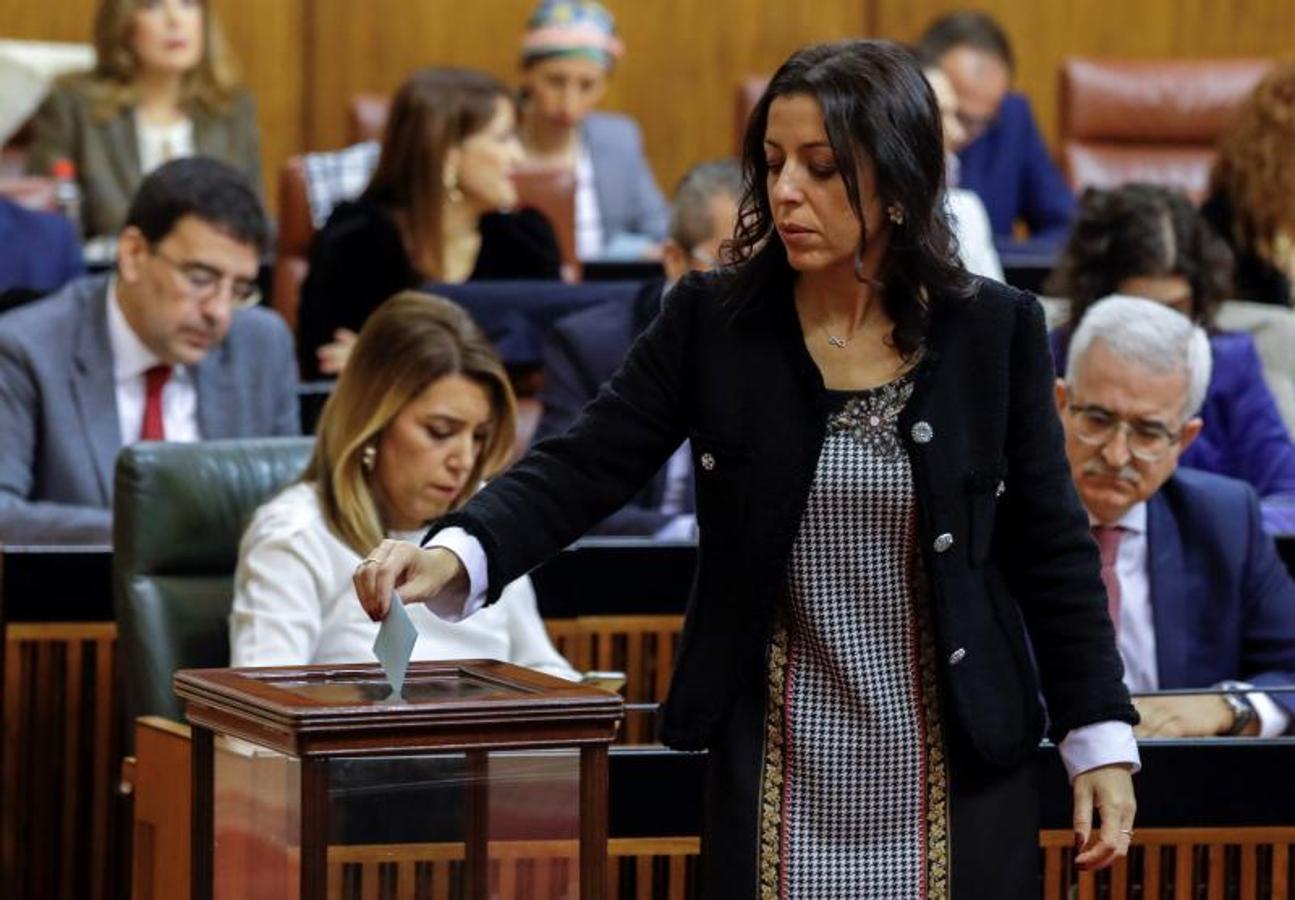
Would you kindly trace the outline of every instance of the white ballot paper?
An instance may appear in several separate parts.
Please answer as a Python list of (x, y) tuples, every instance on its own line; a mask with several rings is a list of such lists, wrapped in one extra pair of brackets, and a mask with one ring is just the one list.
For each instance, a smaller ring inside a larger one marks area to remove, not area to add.
[(381, 665), (392, 688), (391, 700), (395, 700), (401, 697), (410, 658), (417, 639), (417, 629), (410, 618), (403, 601), (397, 593), (393, 592), (390, 608), (381, 625), (373, 646), (374, 653)]

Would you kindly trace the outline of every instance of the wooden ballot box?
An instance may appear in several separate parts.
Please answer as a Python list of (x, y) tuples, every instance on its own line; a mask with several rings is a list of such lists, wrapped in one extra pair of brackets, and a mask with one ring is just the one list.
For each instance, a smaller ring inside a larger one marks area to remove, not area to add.
[(362, 895), (483, 899), (496, 897), (593, 900), (607, 896), (608, 748), (623, 716), (621, 697), (498, 661), (413, 662), (400, 698), (394, 698), (381, 670), (374, 665), (179, 671), (173, 682), (192, 727), (192, 900), (344, 897), (358, 892), (341, 860), (375, 859), (386, 866), (385, 885), (365, 885)]

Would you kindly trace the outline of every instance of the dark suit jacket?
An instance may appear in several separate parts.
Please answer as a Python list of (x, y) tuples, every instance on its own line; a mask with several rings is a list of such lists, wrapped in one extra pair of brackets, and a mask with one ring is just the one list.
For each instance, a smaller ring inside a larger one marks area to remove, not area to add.
[(972, 190), (980, 196), (989, 215), (995, 236), (1001, 239), (1011, 239), (1014, 221), (1019, 218), (1027, 223), (1033, 239), (1058, 245), (1067, 235), (1077, 206), (1073, 194), (1054, 163), (1039, 132), (1027, 99), (1023, 95), (1013, 92), (1006, 95), (997, 116), (983, 134), (960, 151), (959, 186)]
[[(142, 179), (134, 109), (125, 109), (106, 121), (95, 112), (87, 76), (77, 76), (58, 83), (39, 109), (35, 121), (35, 137), (27, 163), (28, 172), (47, 177), (56, 159), (65, 157), (75, 163), (81, 195), (81, 214), (85, 237), (115, 235), (123, 227), (130, 203)], [(260, 141), (252, 96), (245, 91), (238, 94), (228, 112), (222, 115), (193, 115), (195, 154), (223, 160), (241, 171), (259, 196), (262, 192)]]
[[(1148, 574), (1156, 643), (1157, 668), (1160, 687), (1168, 689), (1210, 686), (1225, 680), (1243, 680), (1260, 686), (1295, 685), (1295, 583), (1277, 554), (1272, 538), (1263, 531), (1256, 494), (1243, 482), (1209, 473), (1181, 468), (1148, 502)], [(1295, 694), (1274, 693), (1273, 698), (1295, 716)]]
[[(358, 332), (371, 312), (397, 292), (422, 286), (428, 279), (413, 265), (396, 224), (389, 213), (373, 201), (363, 198), (339, 204), (312, 243), (308, 276), (302, 285), (298, 332), (298, 351), (302, 376), (313, 380), (324, 376), (319, 371), (316, 350), (333, 340), (334, 330), (344, 328)], [(477, 261), (469, 280), (559, 280), (561, 260), (556, 237), (546, 217), (531, 208), (514, 214), (490, 213), (480, 220), (481, 243)]]
[[(540, 397), (545, 409), (534, 439), (539, 440), (563, 433), (623, 362), (631, 345), (657, 315), (661, 307), (664, 280), (658, 278), (645, 283), (632, 302), (613, 300), (568, 315), (556, 322), (545, 338), (543, 354), (544, 385)], [(660, 511), (667, 483), (667, 472), (664, 466), (628, 504), (591, 529), (591, 533), (609, 535), (653, 535), (668, 523), (671, 517)]]
[[(107, 318), (107, 275), (76, 280), (54, 295), (0, 316), (0, 470), (0, 544), (110, 543), (113, 469), (122, 441), (117, 413), (114, 372)], [(237, 311), (225, 340), (193, 368), (200, 433), (208, 439), (299, 434), (300, 428), (292, 338), (281, 318), (266, 309)]]
[[(525, 458), (437, 526), (459, 525), (478, 538), (487, 552), (489, 596), (572, 541), (631, 497), (686, 436), (692, 441), (700, 532), (698, 569), (662, 725), (663, 739), (676, 748), (704, 747), (714, 738), (741, 686), (761, 677), (773, 614), (825, 434), (830, 400), (803, 340), (788, 282), (770, 283), (740, 316), (716, 300), (722, 274), (684, 278), (611, 381), (565, 435), (538, 443)], [(1052, 395), (1052, 372), (1042, 309), (1032, 296), (983, 280), (974, 299), (938, 304), (912, 397), (900, 419), (900, 433), (914, 470), (918, 532), (930, 585), (950, 721), (984, 762), (1016, 766), (1036, 747), (1045, 723), (1025, 630), (1032, 641), (1054, 738), (1080, 726), (1108, 720), (1137, 721), (1122, 680), (1094, 542), (1071, 481)], [(917, 422), (928, 423), (933, 439), (919, 442), (913, 435)]]
[(26, 209), (4, 198), (0, 198), (0, 312), (15, 304), (9, 298), (26, 300), (54, 291), (85, 271), (80, 242), (69, 220), (55, 213)]

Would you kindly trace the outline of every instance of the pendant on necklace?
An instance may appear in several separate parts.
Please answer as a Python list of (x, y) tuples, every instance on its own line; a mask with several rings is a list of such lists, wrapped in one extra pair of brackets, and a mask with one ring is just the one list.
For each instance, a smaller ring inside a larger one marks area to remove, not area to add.
[(827, 338), (831, 346), (843, 349), (847, 346), (847, 339), (827, 334)]

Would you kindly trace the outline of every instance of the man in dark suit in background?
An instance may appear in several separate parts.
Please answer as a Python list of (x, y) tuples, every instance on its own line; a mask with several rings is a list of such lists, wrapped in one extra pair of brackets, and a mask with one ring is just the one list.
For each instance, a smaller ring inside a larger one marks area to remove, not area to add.
[(1167, 306), (1141, 299), (1111, 296), (1089, 308), (1072, 338), (1066, 378), (1056, 383), (1056, 402), (1062, 418), (1072, 477), (1093, 524), (1128, 688), (1135, 693), (1164, 689), (1215, 688), (1207, 694), (1135, 697), (1142, 720), (1139, 736), (1276, 735), (1291, 731), (1295, 694), (1252, 689), (1295, 685), (1295, 585), (1261, 524), (1257, 497), (1245, 482), (1177, 466), (1178, 458), (1203, 427), (1198, 414), (1210, 378), (1210, 349), (1205, 333)]
[(53, 295), (0, 317), (0, 518), (0, 544), (103, 543), (110, 541), (113, 466), (120, 447), (138, 440), (196, 441), (204, 439), (298, 434), (295, 357), (290, 332), (275, 313), (256, 308), (259, 259), (267, 238), (267, 225), (257, 196), (237, 170), (214, 160), (197, 157), (167, 163), (143, 180), (119, 237), (116, 273), (79, 279)]
[(81, 245), (71, 221), (58, 213), (28, 209), (5, 198), (0, 198), (0, 312), (55, 290), (84, 273)]
[[(647, 282), (631, 304), (614, 301), (579, 311), (558, 321), (546, 339), (544, 354), (545, 385), (541, 395), (544, 411), (535, 439), (564, 432), (622, 361), (631, 344), (659, 312), (664, 293), (688, 271), (710, 269), (718, 263), (721, 242), (732, 236), (742, 184), (741, 172), (736, 160), (719, 160), (696, 165), (682, 179), (672, 200), (668, 235), (663, 252), (664, 278)], [(632, 502), (593, 530), (599, 534), (654, 536), (664, 539), (691, 539), (694, 535), (691, 461), (685, 444)]]
[(943, 16), (930, 25), (918, 43), (922, 56), (935, 61), (949, 77), (958, 96), (959, 115), (966, 133), (965, 142), (958, 152), (958, 186), (978, 193), (987, 208), (995, 236), (1001, 244), (1012, 245), (1015, 221), (1022, 220), (1028, 227), (1032, 241), (1044, 245), (1057, 245), (1067, 236), (1076, 208), (1074, 196), (1052, 160), (1037, 127), (1027, 98), (1010, 90), (1014, 69), (1013, 51), (1005, 33), (995, 20), (983, 12), (959, 11)]

